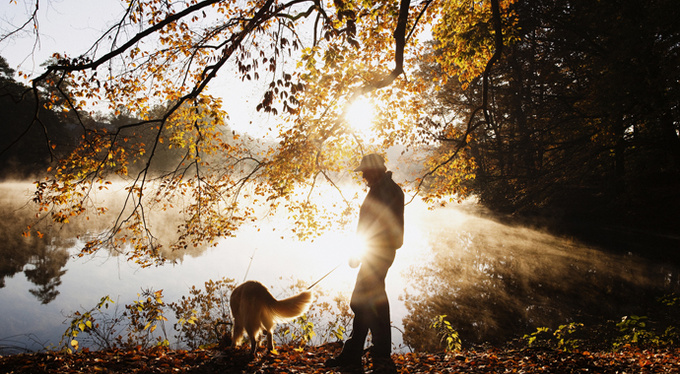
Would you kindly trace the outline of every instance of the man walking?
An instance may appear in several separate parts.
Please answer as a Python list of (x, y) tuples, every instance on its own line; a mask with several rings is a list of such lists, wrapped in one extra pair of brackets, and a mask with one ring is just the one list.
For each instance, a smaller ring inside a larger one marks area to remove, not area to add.
[(388, 299), (385, 289), (385, 277), (394, 260), (396, 251), (403, 243), (404, 219), (404, 194), (400, 187), (392, 180), (392, 172), (386, 170), (383, 157), (377, 154), (370, 154), (363, 157), (359, 167), (354, 171), (361, 172), (370, 190), (361, 206), (357, 233), (366, 240), (367, 250), (362, 259), (355, 286), (350, 302), (350, 306), (355, 315), (351, 337), (346, 341), (340, 355), (327, 361), (325, 366), (360, 371), (364, 343), (370, 329), (373, 342), (371, 356), (375, 372), (386, 371), (394, 371), (394, 365), (391, 359), (391, 330)]

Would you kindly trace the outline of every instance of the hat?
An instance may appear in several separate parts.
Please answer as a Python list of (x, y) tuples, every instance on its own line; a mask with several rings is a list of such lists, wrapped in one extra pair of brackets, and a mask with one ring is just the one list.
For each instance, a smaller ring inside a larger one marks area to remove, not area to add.
[(361, 161), (360, 165), (354, 171), (356, 172), (370, 170), (380, 170), (385, 171), (386, 169), (384, 158), (378, 154), (374, 153), (370, 154), (364, 156)]

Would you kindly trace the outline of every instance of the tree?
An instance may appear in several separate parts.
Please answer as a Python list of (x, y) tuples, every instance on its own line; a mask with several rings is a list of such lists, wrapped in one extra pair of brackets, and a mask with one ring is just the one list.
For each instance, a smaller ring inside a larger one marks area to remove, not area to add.
[[(490, 121), (480, 121), (471, 134), (467, 155), (475, 162), (469, 173), (477, 178), (467, 183), (488, 206), (505, 213), (532, 214), (566, 218), (574, 221), (632, 223), (644, 222), (652, 226), (662, 225), (672, 230), (677, 222), (677, 191), (680, 181), (680, 142), (677, 105), (677, 45), (680, 34), (673, 5), (665, 1), (644, 2), (635, 0), (614, 4), (576, 0), (567, 2), (537, 1), (513, 5), (512, 9), (517, 25), (506, 33), (505, 53), (490, 75), (491, 85)], [(463, 119), (478, 105), (483, 84), (473, 73), (468, 88), (448, 81), (432, 98), (441, 115), (426, 123), (427, 129), (438, 129), (437, 136), (447, 139), (455, 138), (448, 134), (462, 131), (456, 114), (464, 112)], [(436, 46), (437, 63), (422, 69), (428, 80), (449, 73), (468, 81), (467, 70), (452, 71), (445, 58), (452, 46), (443, 43)], [(459, 32), (449, 38), (480, 39)], [(439, 152), (446, 154), (451, 148), (445, 141)]]
[[(5, 121), (0, 131), (0, 178), (5, 179), (34, 177), (42, 174), (49, 165), (51, 156), (57, 151), (46, 145), (45, 134), (49, 134), (52, 144), (62, 149), (70, 147), (75, 143), (73, 137), (74, 133), (63, 116), (44, 108), (36, 109), (37, 101), (32, 97), (21, 97), (28, 87), (14, 79), (15, 71), (10, 68), (6, 60), (0, 56), (0, 114)], [(39, 120), (31, 121), (34, 116)], [(57, 158), (63, 154), (56, 154)]]
[[(42, 75), (33, 78), (31, 91), (42, 107), (67, 111), (78, 117), (94, 104), (107, 104), (116, 115), (125, 110), (140, 120), (111, 128), (91, 127), (81, 120), (82, 142), (53, 169), (53, 175), (38, 184), (35, 199), (43, 213), (58, 222), (68, 222), (71, 217), (105, 210), (88, 200), (94, 188), (106, 188), (112, 180), (126, 183), (127, 196), (110, 231), (86, 244), (83, 254), (108, 246), (126, 250), (129, 258), (147, 265), (159, 259), (159, 241), (150, 226), (148, 208), (168, 208), (180, 200), (183, 219), (173, 249), (181, 249), (233, 235), (241, 224), (255, 219), (253, 203), (265, 204), (269, 209), (286, 208), (296, 220), (296, 234), (303, 239), (326, 227), (324, 205), (309, 198), (322, 182), (339, 191), (338, 176), (357, 163), (362, 153), (400, 143), (420, 145), (424, 142), (412, 125), (420, 114), (423, 82), (409, 77), (423, 53), (417, 37), (433, 23), (442, 31), (457, 16), (459, 28), (478, 29), (493, 44), (479, 43), (458, 64), (486, 77), (487, 67), (497, 61), (502, 47), (501, 11), (507, 14), (511, 1), (470, 2), (457, 0), (445, 1), (360, 2), (307, 0), (242, 2), (211, 0), (188, 0), (170, 3), (157, 0), (129, 0), (124, 16), (85, 53), (76, 57), (58, 54)], [(210, 95), (207, 86), (229, 66), (234, 66), (241, 81), (262, 81), (264, 88), (256, 110), (276, 117), (279, 144), (264, 150), (254, 148), (252, 141), (238, 134), (224, 132), (227, 112), (220, 98)], [(381, 137), (380, 145), (367, 144), (343, 121), (347, 105), (361, 95), (369, 95), (379, 102), (376, 131)], [(184, 154), (171, 170), (158, 170), (156, 158), (162, 148), (180, 147)], [(454, 168), (441, 168), (455, 159), (458, 151), (432, 163), (433, 170), (454, 172)], [(448, 178), (434, 194), (441, 197), (443, 191), (455, 191), (456, 178)], [(132, 151), (125, 146), (141, 133), (154, 134), (150, 142), (137, 142)], [(487, 100), (485, 91), (482, 108), (485, 114)], [(350, 205), (339, 193), (341, 204)], [(133, 174), (129, 166), (139, 165)]]

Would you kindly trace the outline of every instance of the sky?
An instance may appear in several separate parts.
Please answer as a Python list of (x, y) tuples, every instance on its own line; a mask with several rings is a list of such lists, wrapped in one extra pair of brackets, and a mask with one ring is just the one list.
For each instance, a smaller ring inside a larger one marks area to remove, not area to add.
[[(39, 36), (37, 45), (32, 25), (27, 26), (26, 30), (0, 42), (0, 55), (7, 60), (11, 68), (35, 77), (43, 72), (41, 66), (54, 52), (65, 53), (71, 56), (78, 56), (86, 52), (103, 32), (118, 21), (126, 11), (121, 0), (40, 0), (38, 18)], [(219, 74), (217, 79), (212, 82), (209, 88), (212, 94), (222, 97), (229, 113), (229, 124), (232, 129), (242, 132), (246, 132), (257, 138), (267, 137), (270, 133), (269, 128), (274, 128), (270, 118), (260, 115), (255, 109), (259, 97), (252, 94), (255, 90), (251, 82), (245, 83), (232, 77), (227, 68), (226, 73)], [(15, 3), (4, 0), (0, 2), (0, 35), (4, 36), (26, 22), (33, 11), (35, 0), (19, 0)]]
[[(28, 73), (36, 74), (41, 72), (40, 65), (54, 52), (67, 52), (74, 56), (84, 53), (106, 27), (112, 25), (115, 20), (125, 12), (120, 0), (41, 0), (38, 16), (39, 42), (33, 51), (35, 39), (32, 25), (27, 26), (28, 32), (23, 32), (14, 37), (0, 42), (0, 55), (7, 59), (10, 67)], [(34, 0), (17, 0), (15, 4), (5, 0), (0, 3), (0, 34), (4, 36), (28, 20), (35, 4)]]
[[(125, 6), (121, 0), (39, 0), (38, 24), (39, 36), (37, 43), (32, 24), (27, 25), (23, 31), (0, 42), (0, 53), (8, 62), (10, 67), (32, 77), (40, 75), (43, 70), (41, 66), (53, 53), (58, 52), (73, 57), (81, 55), (89, 49), (102, 33), (116, 23), (125, 14)], [(276, 118), (256, 111), (256, 106), (259, 102), (266, 82), (242, 81), (238, 79), (233, 67), (226, 65), (208, 87), (208, 93), (222, 98), (226, 109), (229, 115), (228, 122), (231, 129), (259, 138), (276, 138)], [(5, 0), (0, 2), (0, 39), (28, 21), (34, 9), (36, 0)], [(355, 121), (349, 118), (350, 124), (366, 137), (370, 134), (366, 128), (371, 126), (373, 114), (371, 109), (364, 107), (354, 114)]]

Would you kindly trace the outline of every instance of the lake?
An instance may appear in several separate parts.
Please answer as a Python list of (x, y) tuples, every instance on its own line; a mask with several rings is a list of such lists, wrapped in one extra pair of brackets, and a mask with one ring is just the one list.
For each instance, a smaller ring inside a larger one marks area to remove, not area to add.
[[(552, 326), (590, 316), (621, 316), (641, 310), (659, 295), (680, 292), (680, 274), (676, 266), (665, 261), (653, 261), (628, 253), (608, 252), (568, 238), (554, 236), (533, 228), (507, 224), (492, 218), (473, 201), (432, 209), (415, 199), (405, 210), (405, 240), (387, 277), (387, 289), (391, 307), (394, 349), (426, 348), (432, 334), (429, 324), (436, 315), (447, 314), (465, 342), (487, 341), (532, 332), (536, 326)], [(259, 229), (245, 226), (235, 238), (224, 239), (214, 246), (178, 256), (175, 264), (142, 269), (118, 255), (101, 252), (89, 257), (74, 257), (84, 242), (77, 238), (99, 229), (82, 222), (48, 231), (43, 238), (25, 238), (20, 235), (36, 214), (26, 202), (32, 194), (32, 185), (23, 183), (7, 183), (2, 186), (0, 236), (3, 240), (0, 246), (0, 353), (40, 350), (57, 345), (67, 326), (64, 322), (73, 311), (90, 309), (106, 294), (120, 307), (137, 299), (137, 294), (146, 289), (162, 290), (165, 302), (175, 301), (188, 294), (192, 286), (201, 287), (210, 279), (232, 278), (238, 283), (246, 279), (258, 280), (268, 286), (277, 298), (291, 296), (290, 288), (298, 279), (309, 285), (340, 265), (318, 285), (327, 292), (349, 297), (357, 270), (347, 266), (348, 243), (352, 242), (352, 232), (330, 232), (310, 243), (280, 238), (287, 227), (275, 219), (261, 223)], [(168, 336), (173, 336), (170, 320)]]

